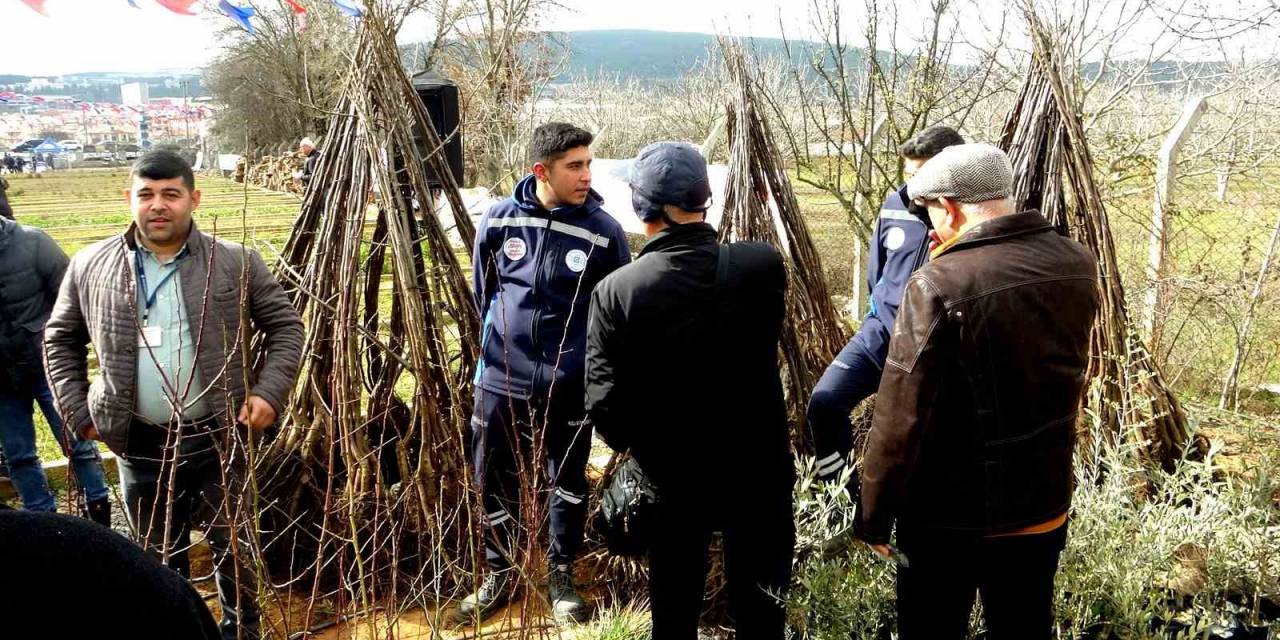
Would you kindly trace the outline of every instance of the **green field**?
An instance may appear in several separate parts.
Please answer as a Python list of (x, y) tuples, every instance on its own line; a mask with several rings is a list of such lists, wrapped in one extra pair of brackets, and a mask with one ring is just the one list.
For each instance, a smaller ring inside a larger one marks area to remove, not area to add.
[[(124, 168), (111, 170), (50, 172), (34, 176), (10, 176), (9, 196), (16, 215), (23, 223), (44, 228), (70, 255), (87, 245), (120, 232), (128, 225), (130, 215), (124, 195), (128, 185), (128, 173)], [(194, 216), (202, 229), (231, 237), (239, 237), (246, 231), (250, 240), (283, 243), (298, 211), (299, 199), (293, 195), (274, 192), (220, 178), (201, 175), (196, 179), (204, 200)]]

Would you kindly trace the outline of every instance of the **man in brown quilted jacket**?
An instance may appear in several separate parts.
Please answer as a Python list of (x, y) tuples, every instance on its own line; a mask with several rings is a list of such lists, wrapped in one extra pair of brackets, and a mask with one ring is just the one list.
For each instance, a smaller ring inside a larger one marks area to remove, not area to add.
[[(186, 552), (192, 527), (202, 527), (213, 552), (222, 612), (221, 627), (224, 638), (258, 638), (257, 584), (244, 545), (232, 545), (234, 535), (253, 520), (242, 504), (246, 489), (244, 439), (274, 423), (285, 407), (298, 371), (303, 339), (302, 321), (256, 251), (197, 231), (191, 217), (201, 200), (189, 164), (174, 153), (153, 150), (134, 163), (128, 197), (134, 220), (123, 233), (86, 248), (73, 256), (45, 332), (46, 369), (64, 420), (78, 437), (103, 441), (119, 458), (122, 493), (131, 526), (146, 549), (186, 576), (190, 568)], [(246, 351), (252, 336), (249, 326), (263, 334), (266, 352), (259, 367)], [(91, 342), (97, 354), (98, 376), (90, 384), (86, 347)]]

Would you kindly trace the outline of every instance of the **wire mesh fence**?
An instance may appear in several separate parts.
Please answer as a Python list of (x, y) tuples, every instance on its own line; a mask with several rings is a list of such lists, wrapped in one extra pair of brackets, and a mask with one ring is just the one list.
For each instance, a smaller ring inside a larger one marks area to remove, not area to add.
[[(1158, 149), (1111, 162), (1115, 169), (1105, 197), (1115, 233), (1119, 261), (1131, 307), (1143, 318), (1142, 327), (1157, 361), (1180, 394), (1226, 408), (1245, 408), (1267, 412), (1275, 409), (1280, 378), (1280, 286), (1275, 269), (1276, 231), (1280, 216), (1275, 197), (1280, 187), (1280, 165), (1273, 142), (1280, 133), (1275, 119), (1257, 118), (1243, 123), (1233, 113), (1230, 101), (1210, 98), (1198, 126), (1188, 132), (1179, 157), (1173, 159), (1176, 174), (1164, 186)], [(1171, 123), (1179, 117), (1175, 110), (1160, 115)], [(1167, 214), (1163, 221), (1156, 215), (1161, 209)]]

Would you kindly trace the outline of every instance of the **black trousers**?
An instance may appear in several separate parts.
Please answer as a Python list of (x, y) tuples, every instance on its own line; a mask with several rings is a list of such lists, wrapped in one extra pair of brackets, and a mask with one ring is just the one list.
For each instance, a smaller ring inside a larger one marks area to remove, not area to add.
[(967, 637), (969, 620), (976, 594), (981, 596), (988, 640), (1047, 640), (1052, 637), (1054, 581), (1061, 552), (1065, 546), (1068, 527), (1064, 525), (1051, 533), (987, 538), (983, 536), (935, 530), (916, 530), (900, 526), (898, 536), (900, 549), (909, 560), (910, 568), (900, 568), (897, 575), (898, 625), (901, 640), (962, 640)]
[(168, 463), (163, 458), (167, 437), (166, 428), (135, 421), (131, 426), (126, 454), (118, 460), (123, 502), (132, 529), (148, 554), (163, 561), (167, 551), (167, 565), (184, 577), (190, 578), (190, 535), (193, 527), (199, 527), (209, 544), (215, 566), (216, 582), (222, 613), (220, 629), (224, 639), (255, 640), (259, 635), (260, 615), (257, 602), (256, 580), (251, 565), (242, 559), (249, 557), (249, 548), (242, 543), (233, 555), (232, 542), (237, 523), (252, 522), (243, 502), (244, 459), (226, 447), (214, 448), (214, 442), (221, 434), (208, 432), (208, 424), (194, 428), (186, 426), (175, 457), (170, 451)]
[[(674, 504), (665, 499), (673, 492), (665, 491), (658, 522), (664, 523), (655, 538), (649, 554), (649, 585), (653, 640), (695, 640), (702, 606), (708, 563), (708, 552), (713, 531), (721, 531), (730, 611), (738, 640), (782, 640), (785, 632), (785, 607), (782, 601), (790, 581), (795, 538), (790, 482), (783, 480), (783, 491), (775, 491), (772, 496), (756, 494), (750, 500), (740, 499), (733, 505), (722, 505), (723, 496), (703, 496), (699, 503)], [(718, 509), (720, 515), (708, 515)]]
[[(486, 558), (491, 570), (499, 571), (510, 567), (510, 555), (524, 535), (538, 535), (539, 531), (521, 532), (520, 497), (523, 473), (545, 471), (548, 506), (549, 562), (554, 565), (571, 565), (583, 540), (588, 494), (585, 472), (591, 445), (591, 430), (584, 427), (582, 393), (556, 391), (553, 400), (540, 399), (524, 400), (494, 393), (478, 388), (472, 422), (472, 457), (475, 484), (481, 493), (483, 502)], [(541, 433), (541, 459), (534, 459), (534, 432)], [(533, 484), (526, 475), (523, 483), (526, 489)]]

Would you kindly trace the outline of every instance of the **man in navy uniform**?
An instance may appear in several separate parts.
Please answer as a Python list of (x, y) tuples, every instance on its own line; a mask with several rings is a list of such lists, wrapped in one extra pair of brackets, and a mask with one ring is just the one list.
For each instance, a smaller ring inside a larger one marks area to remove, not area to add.
[(631, 259), (623, 228), (602, 207), (602, 198), (591, 189), (591, 133), (567, 123), (548, 123), (535, 129), (530, 145), (531, 173), (517, 184), (511, 197), (491, 206), (478, 225), (473, 261), (475, 301), (483, 321), (475, 406), (472, 422), (474, 475), (484, 506), (484, 543), (488, 568), (476, 591), (460, 602), (455, 622), (484, 619), (506, 603), (514, 586), (511, 555), (517, 547), (521, 477), (531, 463), (544, 465), (549, 488), (548, 596), (557, 621), (582, 621), (588, 608), (574, 586), (571, 566), (582, 540), (587, 506), (586, 468), (592, 433), (584, 424), (584, 356), (590, 295), (596, 283)]
[[(813, 390), (807, 411), (807, 421), (814, 440), (817, 472), (820, 479), (834, 481), (852, 464), (853, 432), (850, 415), (854, 407), (877, 391), (888, 352), (890, 337), (904, 288), (910, 275), (926, 262), (933, 233), (927, 210), (910, 202), (904, 185), (887, 195), (871, 236), (867, 273), (870, 290), (870, 307), (857, 333), (831, 363)], [(945, 126), (932, 126), (901, 145), (898, 150), (904, 161), (904, 173), (909, 178), (946, 147), (963, 144), (964, 140), (956, 130)], [(855, 473), (850, 483), (857, 483)]]

